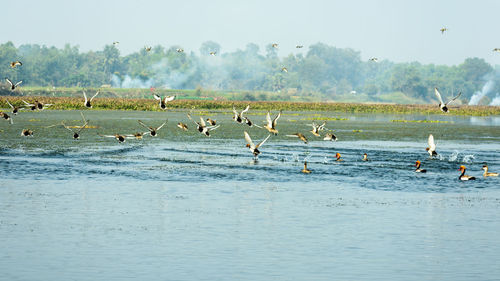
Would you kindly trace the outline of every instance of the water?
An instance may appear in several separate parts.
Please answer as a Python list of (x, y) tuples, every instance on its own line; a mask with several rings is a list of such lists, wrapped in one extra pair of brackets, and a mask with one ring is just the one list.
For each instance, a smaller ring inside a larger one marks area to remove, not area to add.
[[(72, 141), (71, 132), (63, 128), (43, 128), (66, 120), (67, 125), (81, 125), (79, 111), (22, 112), (10, 126), (6, 121), (0, 125), (0, 280), (11, 280), (246, 280), (499, 280), (500, 180), (496, 178), (483, 179), (481, 167), (486, 162), (494, 173), (500, 170), (500, 124), (498, 117), (409, 116), (325, 114), (287, 112), (278, 122), (279, 135), (271, 137), (262, 147), (258, 161), (254, 161), (250, 151), (244, 147), (243, 130), (247, 130), (256, 143), (267, 136), (267, 131), (234, 123), (228, 112), (203, 112), (203, 116), (216, 119), (221, 125), (209, 139), (197, 133), (183, 111), (138, 112), (84, 111), (85, 115), (96, 128), (83, 130), (80, 141)], [(339, 142), (324, 142), (308, 133), (310, 119), (319, 117), (344, 117), (347, 121), (328, 121), (327, 127), (335, 130)], [(168, 117), (168, 122), (157, 138), (131, 139), (122, 144), (97, 134), (130, 134), (144, 130), (136, 120), (158, 127)], [(440, 156), (430, 160), (425, 150), (428, 133), (434, 134)], [(467, 165), (467, 174), (478, 177), (475, 182), (458, 181), (459, 165)], [(311, 141), (308, 145), (284, 135), (302, 131)], [(451, 123), (394, 123), (394, 119), (447, 121)], [(415, 174), (413, 164), (420, 159), (427, 174)], [(34, 138), (20, 137), (23, 128), (35, 130)], [(249, 117), (259, 125), (265, 115), (258, 112)], [(190, 131), (184, 132), (174, 126), (180, 121), (189, 125)], [(308, 175), (300, 173), (305, 158), (312, 173)], [(346, 160), (341, 163), (334, 161), (336, 151)], [(360, 161), (366, 151), (371, 162)], [(197, 121), (199, 111), (191, 113)]]

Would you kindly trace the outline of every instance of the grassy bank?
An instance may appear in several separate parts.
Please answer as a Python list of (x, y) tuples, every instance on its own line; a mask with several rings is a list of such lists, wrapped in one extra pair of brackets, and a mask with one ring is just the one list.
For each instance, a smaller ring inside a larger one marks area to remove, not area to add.
[[(173, 109), (189, 109), (230, 110), (234, 106), (240, 110), (248, 104), (255, 110), (271, 110), (275, 111), (279, 110), (292, 111), (329, 111), (345, 113), (386, 113), (409, 114), (415, 113), (424, 114), (442, 114), (437, 105), (408, 105), (386, 104), (365, 104), (343, 103), (307, 102), (279, 102), (245, 101), (224, 101), (178, 99), (168, 103), (168, 108)], [(30, 102), (37, 100), (41, 102), (53, 104), (49, 109), (66, 110), (78, 110), (85, 109), (82, 97), (53, 97), (31, 96), (27, 97), (11, 96), (4, 96), (0, 98), (0, 108), (8, 108), (7, 99), (15, 106), (24, 106), (23, 100)], [(156, 100), (151, 99), (123, 98), (96, 98), (93, 102), (93, 109), (98, 110), (132, 110), (161, 111)], [(473, 106), (463, 105), (455, 107), (452, 106), (448, 114), (455, 115), (483, 116), (496, 115), (500, 115), (500, 106)]]

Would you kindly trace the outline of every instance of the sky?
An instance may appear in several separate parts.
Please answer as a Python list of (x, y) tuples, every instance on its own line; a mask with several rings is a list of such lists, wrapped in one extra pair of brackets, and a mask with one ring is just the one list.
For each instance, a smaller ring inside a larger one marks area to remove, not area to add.
[[(121, 0), (73, 0), (32, 0), (2, 2), (3, 12), (0, 18), (0, 43), (12, 41), (17, 47), (22, 44), (34, 44), (61, 47), (68, 43), (79, 46), (80, 51), (101, 50), (106, 45), (118, 40), (121, 54), (126, 55), (139, 50), (145, 46), (162, 45), (166, 47), (180, 44), (187, 52), (192, 51), (197, 53), (202, 43), (209, 40), (221, 44), (221, 53), (244, 49), (248, 43), (257, 43), (264, 54), (266, 44), (279, 43), (279, 56), (307, 52), (308, 46), (320, 42), (340, 48), (350, 48), (361, 52), (363, 61), (373, 57), (399, 62), (414, 62), (454, 65), (462, 63), (468, 57), (483, 58), (492, 65), (500, 64), (500, 53), (491, 51), (496, 47), (500, 48), (500, 21), (498, 17), (500, 1), (492, 0), (461, 1), (445, 0), (424, 0), (416, 1), (394, 0), (367, 1), (353, 0), (310, 0), (306, 1), (286, 0), (261, 0), (249, 1), (227, 0), (155, 0), (143, 1)], [(304, 49), (295, 49), (296, 44), (304, 45)], [(439, 31), (443, 27), (449, 29), (443, 34)]]

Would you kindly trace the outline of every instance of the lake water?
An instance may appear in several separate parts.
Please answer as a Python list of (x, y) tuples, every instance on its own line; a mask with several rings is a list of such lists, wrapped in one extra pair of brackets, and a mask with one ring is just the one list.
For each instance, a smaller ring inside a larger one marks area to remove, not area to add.
[[(65, 121), (66, 125), (81, 125), (79, 111), (21, 112), (12, 125), (0, 119), (0, 280), (398, 280), (500, 280), (500, 178), (482, 178), (482, 165), (487, 163), (493, 172), (500, 172), (500, 117), (475, 117), (399, 115), (360, 115), (333, 113), (287, 112), (278, 120), (279, 135), (271, 137), (262, 147), (258, 161), (254, 160), (242, 136), (245, 129), (257, 143), (268, 135), (267, 131), (233, 122), (229, 112), (212, 111), (192, 112), (193, 119), (199, 120), (198, 114), (215, 119), (221, 126), (208, 138), (198, 133), (184, 111), (150, 112), (118, 111), (83, 111), (93, 128), (83, 130), (79, 141), (72, 140), (72, 133), (61, 127), (44, 128)], [(124, 144), (97, 134), (131, 134), (144, 131), (138, 121), (157, 127), (167, 118), (168, 122), (155, 139), (145, 135), (142, 140), (128, 139)], [(323, 141), (309, 133), (311, 119), (336, 117), (349, 120), (327, 121), (326, 127), (334, 130), (339, 140), (335, 142)], [(431, 159), (425, 150), (429, 133), (434, 134), (439, 158)], [(462, 182), (458, 180), (460, 164), (467, 166), (467, 174), (478, 177), (476, 181)], [(285, 134), (303, 132), (310, 141), (307, 145)], [(249, 116), (258, 125), (265, 119), (264, 112), (251, 112)], [(414, 173), (415, 160), (421, 160), (427, 174)], [(391, 122), (401, 120), (439, 120), (447, 123)], [(34, 131), (34, 137), (21, 137), (21, 131), (28, 128)], [(185, 133), (175, 126), (180, 120), (190, 127)], [(305, 159), (312, 174), (300, 173)], [(334, 161), (335, 152), (342, 153), (343, 163)], [(371, 161), (360, 161), (365, 151)]]

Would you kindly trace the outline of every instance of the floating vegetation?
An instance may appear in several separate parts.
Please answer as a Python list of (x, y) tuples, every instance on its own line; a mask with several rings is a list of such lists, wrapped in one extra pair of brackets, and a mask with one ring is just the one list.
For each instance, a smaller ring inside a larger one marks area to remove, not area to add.
[(32, 122), (39, 122), (42, 120), (38, 119), (30, 119), (27, 121)]
[[(228, 110), (232, 110), (233, 106), (237, 108), (243, 108), (250, 104), (250, 109), (265, 112), (252, 112), (252, 114), (266, 114), (266, 111), (270, 111), (275, 112), (279, 110), (295, 112), (298, 111), (320, 111), (346, 113), (376, 113), (399, 114), (430, 114), (441, 115), (442, 113), (436, 105), (413, 105), (391, 104), (360, 104), (348, 103), (302, 102), (258, 101), (238, 101), (216, 100), (199, 100), (183, 99), (179, 97), (175, 100), (168, 103), (167, 110), (180, 109)], [(96, 97), (93, 102), (93, 110), (129, 110), (152, 111), (162, 111), (158, 106), (157, 102), (151, 98), (147, 98), (103, 97)], [(0, 99), (0, 108), (10, 108), (6, 101), (6, 98), (15, 106), (24, 106), (22, 99), (31, 99), (53, 104), (48, 110), (79, 110), (86, 109), (83, 103), (83, 99), (78, 92), (78, 97), (59, 97), (37, 96), (9, 96), (4, 98)], [(500, 115), (500, 106), (476, 106), (463, 105), (452, 107), (448, 115), (485, 116), (496, 115)], [(347, 120), (344, 118), (319, 117), (312, 120)]]
[(352, 130), (352, 132), (358, 133), (363, 132), (363, 130)]
[(345, 121), (349, 120), (348, 118), (340, 117), (308, 117), (301, 120), (316, 121)]
[(453, 123), (452, 121), (448, 121), (434, 120), (391, 120), (391, 122), (409, 123)]

